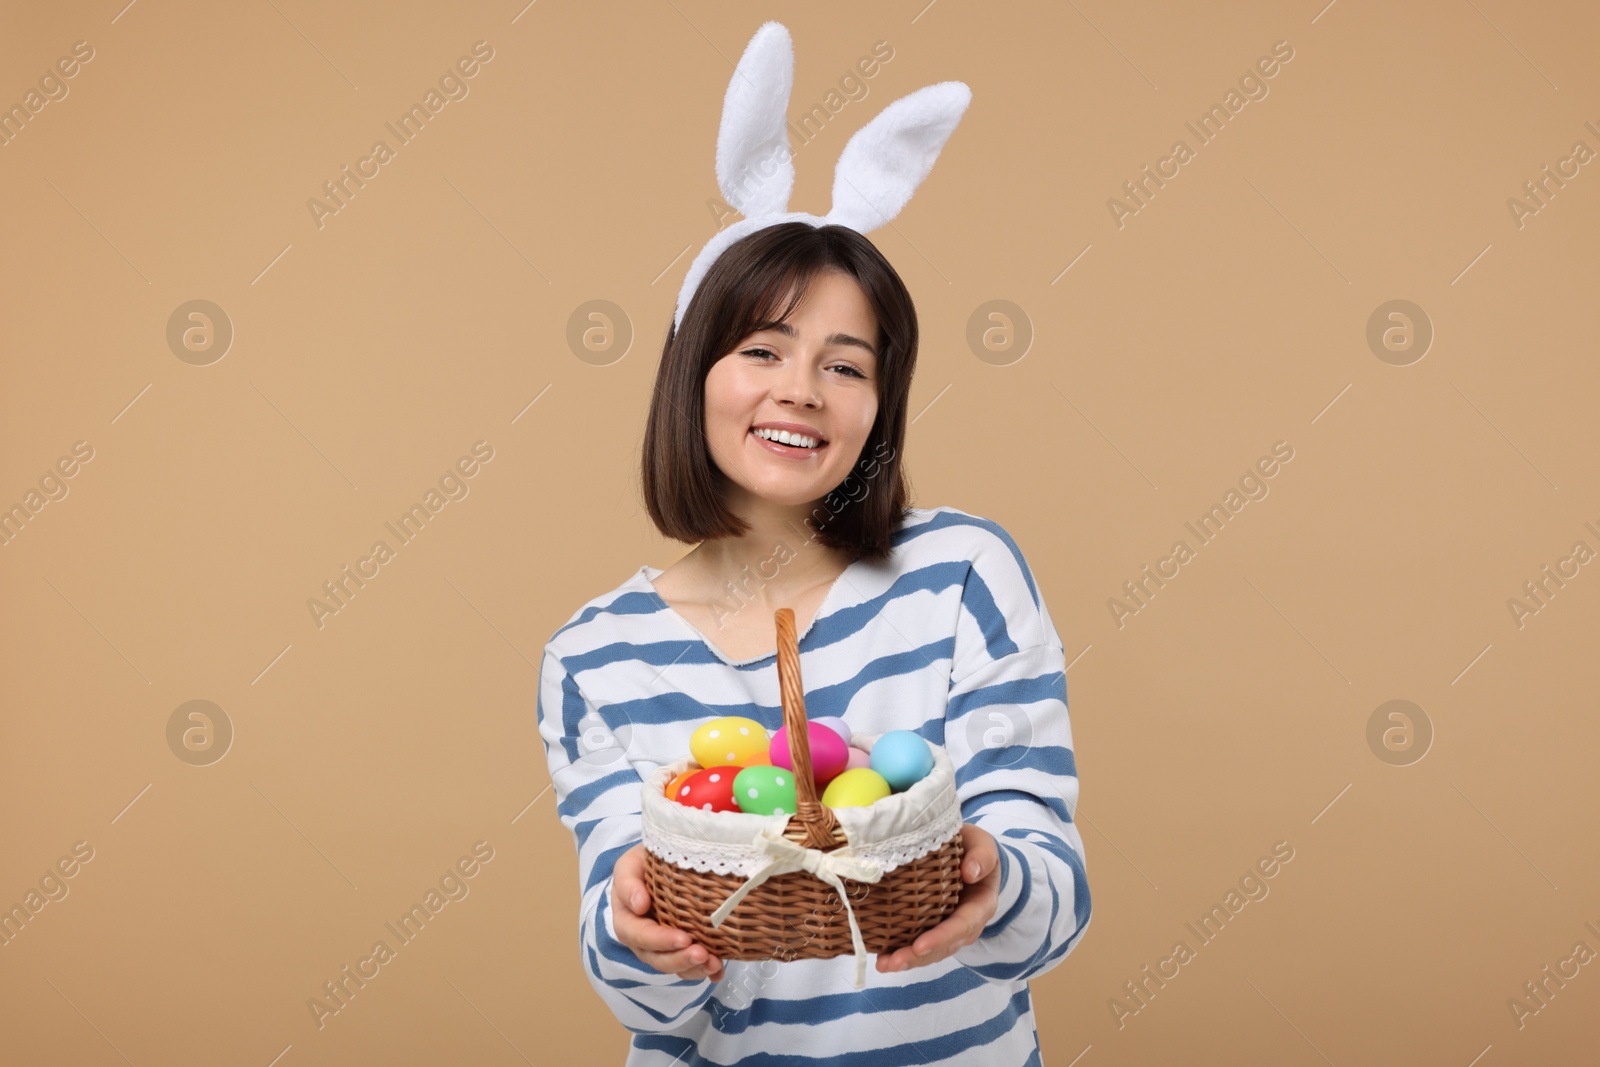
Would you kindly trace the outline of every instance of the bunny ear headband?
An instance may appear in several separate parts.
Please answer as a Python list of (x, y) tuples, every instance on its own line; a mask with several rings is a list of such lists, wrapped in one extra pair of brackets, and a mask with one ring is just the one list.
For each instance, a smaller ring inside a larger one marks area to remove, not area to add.
[(817, 227), (830, 224), (843, 225), (864, 234), (890, 223), (926, 177), (971, 100), (971, 90), (959, 80), (932, 84), (892, 102), (848, 140), (836, 164), (831, 207), (826, 217), (786, 211), (795, 176), (788, 140), (786, 110), (793, 86), (794, 50), (787, 28), (771, 20), (756, 30), (737, 66), (725, 96), (716, 152), (716, 175), (723, 197), (746, 217), (716, 233), (693, 260), (679, 294), (673, 323), (676, 329), (708, 268), (729, 245), (753, 232), (781, 222), (802, 221)]

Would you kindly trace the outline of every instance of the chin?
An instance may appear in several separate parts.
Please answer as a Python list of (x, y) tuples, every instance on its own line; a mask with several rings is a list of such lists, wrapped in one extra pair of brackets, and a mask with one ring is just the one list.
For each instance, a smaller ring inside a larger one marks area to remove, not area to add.
[(826, 496), (830, 489), (821, 487), (799, 491), (789, 490), (763, 489), (747, 490), (754, 497), (768, 504), (787, 507), (798, 507), (812, 504)]

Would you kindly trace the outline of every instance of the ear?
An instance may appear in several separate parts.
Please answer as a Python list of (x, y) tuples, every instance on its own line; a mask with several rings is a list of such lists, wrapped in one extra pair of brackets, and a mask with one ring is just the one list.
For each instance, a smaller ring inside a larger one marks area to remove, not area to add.
[(716, 152), (716, 176), (724, 198), (747, 218), (785, 213), (794, 181), (794, 169), (787, 136), (786, 110), (792, 90), (794, 61), (792, 40), (786, 28), (774, 20), (763, 24), (752, 37), (736, 67), (725, 96)]
[(924, 179), (971, 101), (971, 89), (959, 80), (929, 85), (889, 104), (846, 143), (836, 166), (832, 206), (826, 219), (867, 234), (895, 218)]

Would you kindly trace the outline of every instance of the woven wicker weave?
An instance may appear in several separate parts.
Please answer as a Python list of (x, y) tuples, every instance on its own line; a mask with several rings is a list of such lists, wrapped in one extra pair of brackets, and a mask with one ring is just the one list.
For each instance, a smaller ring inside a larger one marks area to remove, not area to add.
[[(756, 887), (714, 928), (709, 917), (746, 879), (738, 875), (695, 871), (664, 860), (646, 849), (644, 874), (658, 922), (684, 931), (722, 960), (786, 960), (828, 958), (854, 951), (845, 908), (837, 890), (807, 870), (774, 875)], [(883, 873), (878, 882), (843, 880), (867, 952), (881, 955), (911, 944), (919, 934), (943, 921), (956, 907), (962, 887), (959, 871), (964, 850), (959, 832), (931, 852)], [(797, 810), (787, 823), (783, 836), (799, 845), (828, 853), (848, 842), (832, 810), (820, 804), (814, 783), (793, 613), (788, 607), (776, 610), (777, 662), (781, 699), (797, 793)]]

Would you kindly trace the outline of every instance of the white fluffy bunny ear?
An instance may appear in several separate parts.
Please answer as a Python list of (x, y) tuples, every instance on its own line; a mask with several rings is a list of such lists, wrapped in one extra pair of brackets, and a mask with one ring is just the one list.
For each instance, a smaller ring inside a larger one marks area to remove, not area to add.
[(719, 230), (692, 261), (679, 290), (674, 313), (674, 329), (678, 328), (702, 279), (724, 250), (739, 240), (767, 226), (796, 220), (817, 227), (835, 223), (865, 234), (891, 222), (926, 177), (971, 100), (971, 89), (956, 80), (927, 86), (891, 103), (847, 141), (836, 165), (832, 207), (827, 217), (787, 211), (794, 180), (786, 112), (793, 84), (794, 50), (788, 30), (780, 23), (771, 20), (761, 25), (748, 43), (727, 88), (717, 142), (716, 175), (723, 197), (745, 217)]
[(770, 21), (763, 24), (751, 38), (735, 70), (725, 96), (716, 152), (716, 178), (725, 199), (748, 219), (786, 212), (795, 174), (787, 134), (786, 109), (792, 92), (794, 57), (791, 35), (781, 23)]
[(866, 234), (889, 223), (905, 205), (929, 172), (971, 100), (971, 89), (960, 81), (932, 84), (892, 102), (848, 140), (836, 166), (832, 206), (826, 218)]

